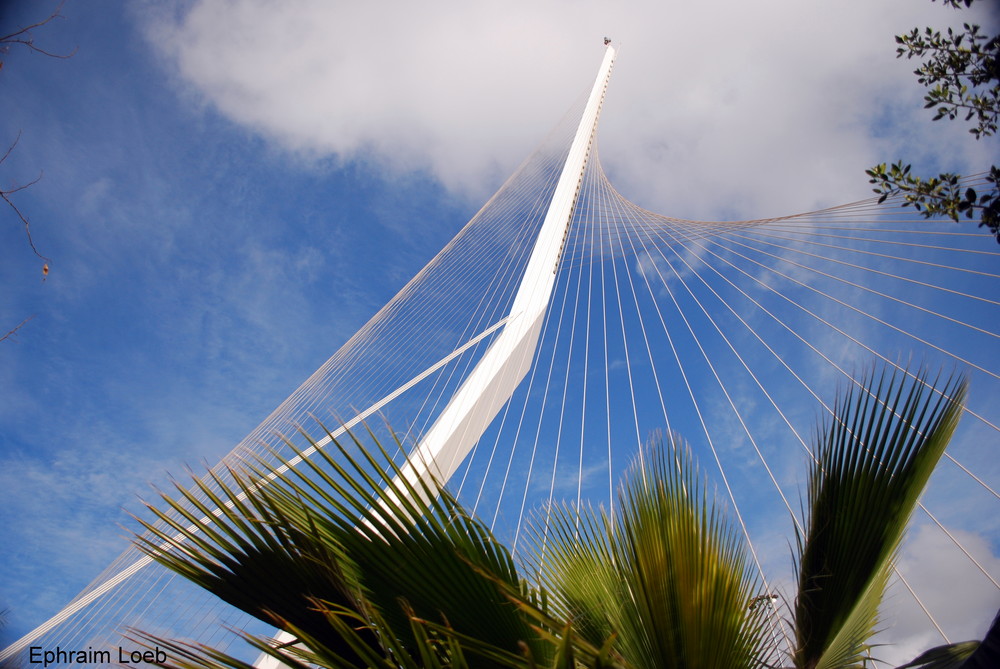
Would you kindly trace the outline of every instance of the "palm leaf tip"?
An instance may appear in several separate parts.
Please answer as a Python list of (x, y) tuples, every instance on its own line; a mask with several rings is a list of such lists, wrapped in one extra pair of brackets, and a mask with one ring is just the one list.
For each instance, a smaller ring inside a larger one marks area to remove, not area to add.
[(845, 665), (860, 661), (868, 649), (867, 640), (878, 627), (878, 611), (907, 522), (933, 470), (950, 440), (964, 407), (967, 384), (962, 377), (929, 380), (928, 373), (872, 369), (844, 395), (818, 437), (809, 479), (808, 510), (804, 533), (797, 532), (799, 586), (794, 615), (796, 638), (795, 665), (804, 668)]
[[(967, 662), (980, 646), (980, 641), (966, 641), (957, 643), (938, 646), (925, 651), (908, 663), (901, 665), (896, 669), (975, 669), (971, 666), (966, 666)], [(990, 665), (982, 665), (984, 669)]]

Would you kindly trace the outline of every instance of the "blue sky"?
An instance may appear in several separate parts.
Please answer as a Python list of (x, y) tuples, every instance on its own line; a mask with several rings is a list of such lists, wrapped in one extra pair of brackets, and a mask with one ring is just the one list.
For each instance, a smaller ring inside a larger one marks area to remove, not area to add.
[[(5, 110), (0, 121), (0, 143), (20, 142), (0, 169), (3, 188), (43, 177), (15, 200), (31, 220), (33, 241), (52, 266), (45, 281), (18, 220), (0, 212), (0, 331), (34, 316), (11, 340), (0, 342), (0, 378), (7, 393), (0, 407), (0, 605), (10, 610), (5, 640), (18, 636), (54, 613), (119, 553), (124, 544), (125, 512), (154, 483), (224, 454), (322, 363), (446, 243), (591, 83), (605, 33), (622, 46), (601, 125), (601, 159), (617, 188), (645, 208), (679, 217), (725, 220), (792, 213), (867, 197), (864, 167), (899, 156), (946, 169), (982, 169), (997, 146), (970, 141), (962, 128), (930, 124), (907, 63), (895, 60), (892, 35), (912, 27), (971, 18), (928, 2), (732, 2), (701, 9), (682, 3), (442, 3), (431, 10), (298, 0), (280, 4), (259, 0), (160, 2), (68, 1), (57, 20), (34, 32), (35, 43), (65, 60), (12, 48), (0, 73)], [(3, 33), (47, 15), (55, 4), (16, 2), (0, 14)]]

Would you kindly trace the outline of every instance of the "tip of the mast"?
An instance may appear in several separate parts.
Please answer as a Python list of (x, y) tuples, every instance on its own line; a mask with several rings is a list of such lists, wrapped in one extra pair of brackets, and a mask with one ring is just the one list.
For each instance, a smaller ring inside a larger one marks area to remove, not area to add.
[(605, 36), (604, 39), (604, 44), (605, 46), (609, 46), (610, 45), (612, 40), (608, 37)]

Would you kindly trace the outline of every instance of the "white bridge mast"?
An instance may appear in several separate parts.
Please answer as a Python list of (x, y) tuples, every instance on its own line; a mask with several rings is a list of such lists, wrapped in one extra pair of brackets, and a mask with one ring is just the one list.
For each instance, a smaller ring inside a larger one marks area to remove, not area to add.
[(410, 455), (400, 474), (412, 484), (433, 479), (443, 484), (448, 480), (529, 371), (553, 289), (563, 246), (580, 192), (584, 171), (591, 155), (601, 109), (616, 53), (614, 48), (606, 38), (606, 52), (553, 194), (549, 207), (503, 329)]

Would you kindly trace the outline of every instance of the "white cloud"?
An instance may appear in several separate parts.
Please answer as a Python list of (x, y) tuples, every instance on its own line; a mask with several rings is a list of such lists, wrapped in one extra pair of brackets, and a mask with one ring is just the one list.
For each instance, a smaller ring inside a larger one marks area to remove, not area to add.
[[(681, 6), (675, 3), (438, 3), (434, 5), (342, 3), (296, 0), (279, 5), (263, 0), (199, 0), (148, 22), (148, 35), (182, 82), (226, 117), (309, 159), (368, 160), (400, 172), (425, 168), (451, 189), (478, 197), (489, 192), (586, 88), (600, 58), (600, 40), (606, 33), (622, 45), (602, 123), (602, 157), (626, 195), (667, 213), (692, 217), (753, 212), (769, 216), (867, 194), (862, 168), (913, 147), (906, 143), (929, 123), (908, 62), (895, 60), (892, 36), (915, 25), (968, 19), (972, 14), (947, 13), (933, 3), (852, 1), (819, 5), (782, 0)], [(965, 129), (941, 124), (935, 136), (945, 143), (957, 138), (981, 159), (989, 153), (966, 138)], [(923, 136), (919, 158), (941, 147)]]
[[(941, 626), (951, 642), (982, 638), (1000, 607), (1000, 592), (945, 534), (932, 525), (924, 525), (914, 531), (897, 564), (900, 572)], [(898, 581), (892, 588), (883, 608), (884, 619), (889, 626), (876, 641), (889, 644), (876, 655), (894, 665), (909, 661), (928, 648), (946, 643), (929, 624), (920, 607), (906, 589)], [(996, 574), (1000, 568), (1000, 556), (996, 555), (982, 535), (961, 531), (951, 531), (956, 540), (991, 574)]]

